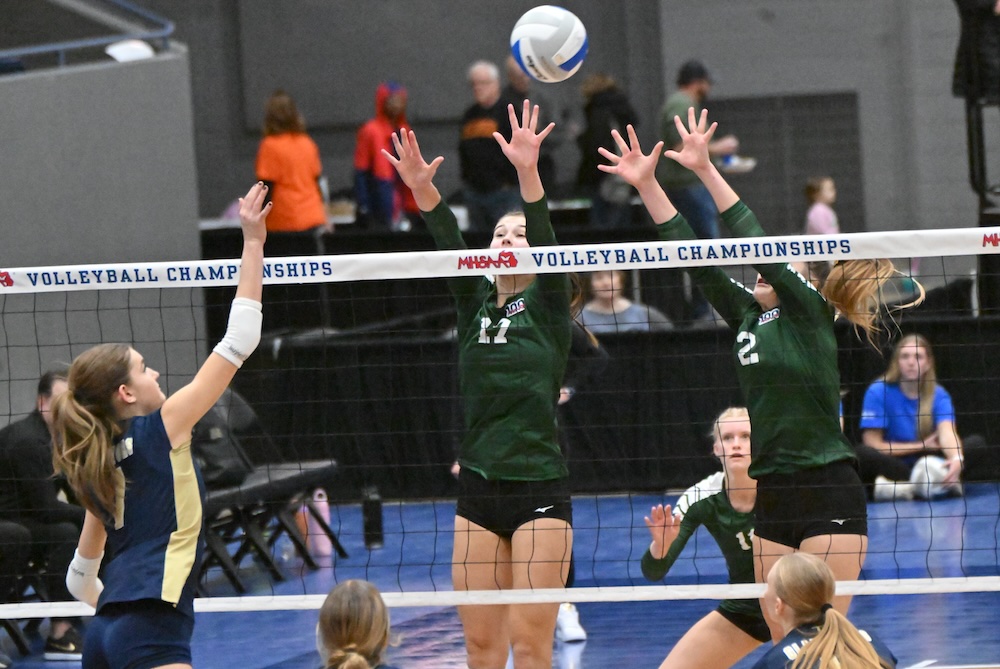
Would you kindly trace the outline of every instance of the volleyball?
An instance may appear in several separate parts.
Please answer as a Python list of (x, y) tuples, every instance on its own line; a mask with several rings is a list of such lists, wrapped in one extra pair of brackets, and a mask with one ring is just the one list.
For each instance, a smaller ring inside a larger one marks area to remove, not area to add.
[(553, 83), (566, 80), (579, 70), (587, 54), (588, 41), (585, 27), (578, 17), (566, 9), (549, 4), (533, 8), (522, 15), (513, 28), (510, 40), (512, 53), (522, 70), (535, 80), (546, 83)]

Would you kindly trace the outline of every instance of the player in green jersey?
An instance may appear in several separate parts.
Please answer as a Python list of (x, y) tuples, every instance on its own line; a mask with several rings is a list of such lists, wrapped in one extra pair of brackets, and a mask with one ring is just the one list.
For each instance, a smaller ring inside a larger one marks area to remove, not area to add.
[[(737, 333), (734, 351), (738, 364), (736, 370), (754, 428), (752, 476), (758, 481), (754, 547), (756, 580), (762, 583), (774, 562), (782, 555), (799, 550), (822, 556), (840, 580), (856, 580), (867, 550), (867, 513), (864, 489), (859, 478), (854, 452), (841, 431), (839, 420), (839, 377), (834, 319), (838, 313), (871, 335), (875, 331), (880, 287), (895, 271), (889, 260), (839, 260), (819, 289), (787, 264), (756, 264), (759, 275), (752, 290), (730, 279), (720, 267), (698, 267), (690, 272), (717, 311)], [(711, 162), (707, 148), (717, 124), (708, 125), (706, 111), (697, 119), (692, 108), (686, 128), (679, 118), (675, 120), (682, 140), (682, 151), (667, 151), (665, 155), (696, 173), (706, 186), (734, 237), (757, 237), (765, 234), (754, 216)], [(663, 239), (695, 239), (694, 234), (654, 178), (654, 170), (663, 148), (659, 143), (649, 155), (643, 154), (633, 128), (628, 129), (628, 142), (618, 132), (613, 133), (621, 156), (603, 149), (601, 153), (610, 163), (601, 169), (616, 174), (636, 187)], [(844, 614), (851, 596), (838, 596), (832, 603)], [(780, 638), (782, 630), (769, 620), (773, 638)]]
[[(564, 587), (572, 548), (572, 514), (565, 461), (558, 444), (556, 409), (571, 343), (571, 283), (565, 274), (520, 275), (500, 274), (494, 277), (458, 277), (448, 280), (457, 306), (460, 387), (463, 399), (466, 428), (460, 455), (460, 491), (456, 511), (452, 574), (454, 590), (486, 590)], [(491, 669), (504, 667), (511, 647), (516, 669), (551, 668), (553, 639), (559, 603), (458, 607), (466, 642), (468, 667)], [(555, 125), (538, 130), (539, 108), (524, 101), (519, 120), (512, 104), (508, 109), (513, 133), (509, 141), (498, 133), (493, 134), (518, 175), (525, 213), (505, 215), (496, 223), (490, 248), (498, 250), (556, 244), (538, 168), (539, 146)], [(402, 131), (392, 139), (398, 157), (385, 153), (413, 193), (439, 249), (466, 249), (454, 217), (431, 180), (444, 158), (424, 161), (413, 132)]]
[[(753, 529), (753, 508), (756, 497), (756, 481), (749, 477), (751, 428), (748, 412), (745, 407), (731, 407), (720, 414), (712, 424), (713, 454), (721, 460), (723, 470), (708, 477), (683, 493), (674, 509), (661, 504), (653, 507), (645, 521), (651, 535), (651, 545), (642, 558), (642, 571), (647, 580), (660, 581), (673, 565), (690, 538), (700, 525), (704, 525), (719, 545), (727, 565), (730, 583), (754, 583), (754, 573), (752, 549)], [(731, 666), (771, 637), (757, 600), (723, 600), (720, 606), (697, 622), (674, 646), (659, 668), (712, 669)]]

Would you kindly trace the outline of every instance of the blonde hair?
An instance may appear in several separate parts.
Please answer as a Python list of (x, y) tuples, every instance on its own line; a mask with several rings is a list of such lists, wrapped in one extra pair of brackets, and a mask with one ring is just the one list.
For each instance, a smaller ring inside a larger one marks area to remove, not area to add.
[(389, 642), (389, 614), (377, 588), (370, 582), (352, 579), (339, 584), (330, 591), (320, 610), (317, 635), (321, 650), (327, 653), (324, 666), (329, 669), (369, 669), (381, 663), (381, 656)]
[(874, 669), (878, 667), (890, 667), (879, 656), (872, 645), (847, 618), (829, 606), (835, 592), (835, 578), (829, 566), (818, 557), (808, 553), (799, 552), (783, 556), (773, 565), (769, 579), (777, 595), (795, 614), (795, 627), (813, 623), (819, 626), (818, 632), (802, 649), (791, 664), (791, 669)]
[(83, 506), (101, 519), (109, 520), (114, 516), (116, 489), (116, 476), (113, 443), (124, 431), (112, 401), (119, 386), (129, 383), (131, 355), (129, 346), (124, 344), (102, 344), (88, 350), (76, 358), (70, 368), (67, 379), (68, 389), (53, 401), (52, 410), (54, 433), (53, 463), (55, 471), (63, 473)]
[[(882, 288), (887, 281), (898, 273), (890, 259), (865, 259), (863, 260), (842, 260), (834, 264), (822, 285), (820, 292), (835, 308), (837, 312), (853, 324), (855, 328), (864, 332), (869, 343), (875, 346), (875, 337), (880, 328), (877, 322), (879, 309), (882, 304), (881, 299)], [(919, 292), (918, 296), (910, 303), (897, 306), (896, 310), (919, 305), (924, 299), (924, 289), (919, 283), (914, 282)]]
[(265, 116), (263, 126), (263, 135), (267, 136), (288, 133), (304, 133), (306, 129), (305, 121), (292, 97), (286, 92), (280, 89), (273, 92), (265, 104)]
[(712, 423), (712, 427), (708, 435), (713, 441), (713, 446), (716, 441), (721, 441), (721, 423), (726, 422), (732, 422), (745, 420), (749, 421), (750, 419), (747, 407), (737, 406), (739, 407), (729, 407), (719, 414)]
[(929, 341), (920, 334), (910, 334), (903, 337), (895, 346), (888, 368), (883, 377), (885, 382), (894, 384), (899, 382), (901, 375), (899, 364), (899, 357), (902, 349), (908, 346), (914, 346), (923, 348), (927, 356), (927, 364), (926, 369), (921, 369), (918, 387), (919, 406), (917, 420), (917, 433), (922, 440), (935, 432), (934, 410), (933, 412), (935, 392), (937, 386), (936, 379), (935, 359)]

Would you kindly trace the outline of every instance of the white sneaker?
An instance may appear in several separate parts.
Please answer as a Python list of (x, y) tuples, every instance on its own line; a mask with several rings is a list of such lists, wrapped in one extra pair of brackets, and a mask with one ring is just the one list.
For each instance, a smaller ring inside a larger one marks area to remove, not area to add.
[(719, 169), (724, 172), (734, 174), (751, 172), (756, 166), (757, 162), (756, 158), (740, 156), (735, 154), (731, 154), (722, 158), (719, 162)]
[(911, 473), (910, 481), (913, 485), (915, 497), (928, 500), (946, 495), (951, 487), (942, 484), (948, 472), (948, 466), (944, 459), (937, 456), (925, 456), (916, 461)]
[(586, 632), (580, 624), (578, 611), (572, 603), (564, 603), (560, 605), (557, 619), (556, 632), (556, 638), (561, 641), (566, 642), (572, 642), (585, 641), (587, 638)]
[(894, 501), (907, 501), (914, 499), (914, 484), (904, 481), (893, 481), (880, 475), (875, 478), (873, 498), (875, 502)]

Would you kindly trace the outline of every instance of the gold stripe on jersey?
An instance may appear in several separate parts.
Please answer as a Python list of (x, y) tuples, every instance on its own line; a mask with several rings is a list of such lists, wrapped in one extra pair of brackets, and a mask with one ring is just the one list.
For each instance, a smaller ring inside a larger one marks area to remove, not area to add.
[(191, 445), (189, 441), (183, 445), (170, 450), (170, 460), (173, 476), (174, 501), (176, 516), (176, 530), (172, 532), (165, 552), (161, 599), (176, 605), (179, 601), (185, 584), (190, 575), (195, 563), (202, 522), (202, 508), (199, 488), (191, 451)]
[(114, 471), (115, 500), (114, 517), (114, 530), (121, 530), (124, 526), (126, 480), (121, 468), (116, 467)]

